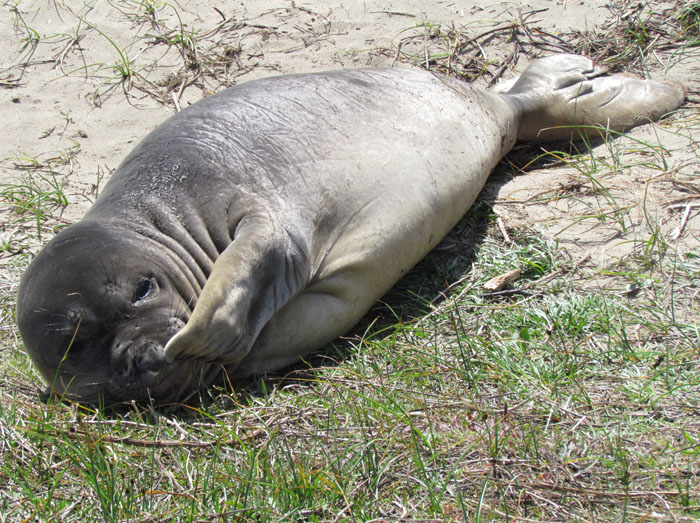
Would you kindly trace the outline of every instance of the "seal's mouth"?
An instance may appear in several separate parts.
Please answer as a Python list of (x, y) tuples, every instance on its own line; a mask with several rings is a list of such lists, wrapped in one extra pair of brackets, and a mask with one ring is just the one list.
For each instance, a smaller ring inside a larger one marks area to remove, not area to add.
[(52, 365), (44, 365), (42, 374), (49, 385), (48, 392), (60, 398), (91, 405), (134, 401), (151, 405), (181, 401), (192, 393), (198, 386), (207, 384), (213, 375), (211, 364), (193, 360), (183, 360), (170, 364), (164, 357), (164, 347), (166, 342), (185, 325), (185, 320), (172, 316), (167, 319), (146, 324), (122, 325), (117, 336), (109, 340), (92, 337), (80, 339), (78, 343), (66, 350), (57, 368)]
[(148, 355), (142, 362), (138, 360), (142, 357), (138, 355), (122, 371), (98, 372), (85, 373), (75, 369), (66, 368), (58, 371), (53, 379), (49, 380), (46, 394), (52, 394), (61, 399), (68, 400), (87, 405), (110, 405), (127, 402), (133, 402), (156, 406), (170, 403), (186, 401), (198, 387), (208, 385), (220, 370), (214, 365), (196, 361), (179, 361), (174, 364), (167, 364), (162, 357), (162, 347), (159, 363)]

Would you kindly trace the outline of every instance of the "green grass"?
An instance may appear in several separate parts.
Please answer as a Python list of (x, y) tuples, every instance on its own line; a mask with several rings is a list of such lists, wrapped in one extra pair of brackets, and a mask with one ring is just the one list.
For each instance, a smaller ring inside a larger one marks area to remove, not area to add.
[(700, 2), (692, 1), (682, 3), (682, 4), (675, 17), (680, 24), (682, 30), (680, 35), (688, 40), (689, 42), (697, 44), (700, 33)]
[[(585, 292), (562, 276), (538, 288), (537, 279), (566, 265), (548, 243), (526, 235), (507, 248), (488, 236), (473, 263), (481, 280), (456, 289), (429, 314), (356, 337), (340, 349), (338, 361), (323, 367), (324, 358), (283, 378), (239, 384), (234, 391), (221, 390), (201, 406), (154, 410), (135, 406), (103, 413), (72, 405), (42, 404), (29, 386), (17, 387), (17, 381), (39, 382), (16, 347), (10, 353), (14, 387), (3, 387), (0, 408), (4, 437), (0, 484), (5, 493), (2, 512), (7, 520), (38, 519), (125, 521), (172, 518), (179, 521), (210, 521), (219, 518), (246, 521), (328, 521), (339, 515), (344, 520), (411, 517), (439, 520), (501, 520), (505, 518), (612, 520), (622, 516), (635, 520), (652, 510), (687, 521), (700, 516), (698, 420), (693, 414), (700, 406), (700, 382), (696, 370), (700, 337), (698, 326), (674, 319), (668, 295), (630, 298), (606, 292)], [(530, 277), (532, 296), (501, 299), (484, 298), (480, 285), (494, 268), (514, 265), (540, 267)], [(672, 284), (678, 291), (699, 276), (697, 264), (682, 263)]]
[(50, 164), (42, 164), (37, 158), (26, 156), (15, 159), (19, 174), (16, 179), (0, 184), (0, 201), (10, 209), (14, 215), (13, 222), (18, 223), (29, 221), (34, 222), (36, 235), (40, 240), (45, 223), (55, 217), (55, 213), (65, 208), (68, 203), (64, 190), (64, 178), (56, 173)]

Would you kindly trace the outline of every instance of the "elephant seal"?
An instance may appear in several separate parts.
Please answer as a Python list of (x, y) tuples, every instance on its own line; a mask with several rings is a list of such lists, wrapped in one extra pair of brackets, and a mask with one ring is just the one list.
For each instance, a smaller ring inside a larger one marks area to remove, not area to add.
[(56, 392), (84, 401), (132, 400), (166, 402), (185, 397), (199, 382), (208, 383), (223, 369), (234, 379), (285, 367), (349, 330), (392, 285), (438, 243), (473, 203), (494, 165), (520, 140), (568, 138), (587, 129), (573, 130), (571, 126), (603, 125), (619, 131), (649, 121), (677, 108), (685, 99), (685, 90), (676, 84), (607, 76), (586, 57), (559, 55), (534, 61), (506, 93), (486, 91), (424, 70), (370, 69), (275, 77), (239, 85), (205, 99), (176, 114), (147, 135), (124, 160), (82, 220), (60, 232), (31, 262), (18, 291), (17, 318), (25, 346), (39, 371)]

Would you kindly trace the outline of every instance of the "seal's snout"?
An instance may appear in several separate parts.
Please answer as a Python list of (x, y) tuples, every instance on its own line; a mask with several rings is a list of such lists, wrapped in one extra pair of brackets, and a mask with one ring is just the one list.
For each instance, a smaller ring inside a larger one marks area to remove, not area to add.
[(154, 340), (148, 339), (136, 340), (138, 341), (128, 340), (120, 343), (115, 346), (112, 351), (112, 369), (123, 376), (130, 378), (135, 378), (145, 375), (157, 373), (162, 370), (165, 365), (165, 360), (163, 357), (163, 345)]
[(152, 340), (148, 340), (141, 344), (133, 350), (131, 357), (134, 366), (137, 370), (137, 372), (157, 372), (165, 366), (165, 360), (163, 356), (163, 345)]

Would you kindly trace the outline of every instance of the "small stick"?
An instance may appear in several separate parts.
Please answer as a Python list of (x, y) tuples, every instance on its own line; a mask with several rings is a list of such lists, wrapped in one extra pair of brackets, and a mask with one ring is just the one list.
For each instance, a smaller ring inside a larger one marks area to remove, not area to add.
[(682, 235), (690, 215), (691, 209), (693, 206), (689, 203), (685, 205), (685, 209), (680, 225), (671, 232), (670, 237), (672, 240), (676, 240)]
[(497, 219), (497, 224), (503, 236), (505, 241), (508, 243), (512, 243), (512, 240), (507, 231), (503, 221), (500, 215)]

